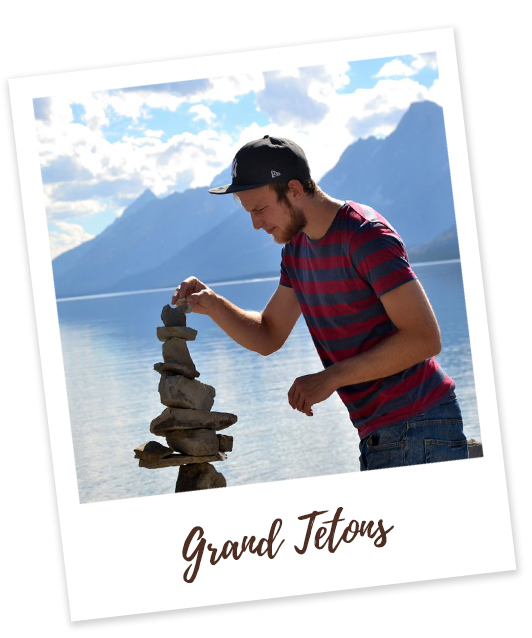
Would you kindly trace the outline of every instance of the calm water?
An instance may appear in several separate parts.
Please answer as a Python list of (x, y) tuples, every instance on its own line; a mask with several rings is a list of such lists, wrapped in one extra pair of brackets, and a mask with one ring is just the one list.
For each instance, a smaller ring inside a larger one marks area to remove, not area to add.
[[(58, 309), (80, 499), (82, 503), (170, 493), (174, 491), (178, 468), (151, 470), (139, 468), (133, 449), (150, 440), (166, 441), (149, 433), (149, 423), (164, 410), (157, 391), (159, 374), (153, 370), (153, 364), (162, 360), (161, 345), (156, 336), (162, 307), (170, 302), (172, 291), (147, 292), (58, 302)], [(237, 413), (238, 422), (224, 432), (234, 436), (234, 450), (225, 462), (216, 464), (230, 486), (358, 471), (358, 436), (349, 419), (345, 408), (336, 395), (314, 407), (314, 417), (310, 418), (291, 409), (285, 397), (295, 377), (322, 369), (304, 321), (300, 319), (284, 347), (266, 359), (237, 345), (207, 317), (190, 313), (186, 324), (198, 330), (197, 339), (189, 344), (189, 351), (201, 375), (199, 380), (215, 387), (216, 397), (213, 410)], [(465, 420), (467, 437), (480, 438), (464, 296), (459, 261), (413, 266), (432, 304), (441, 327), (443, 347), (437, 360), (457, 384), (457, 393)], [(244, 309), (262, 309), (278, 285), (276, 279), (216, 285), (212, 287)]]

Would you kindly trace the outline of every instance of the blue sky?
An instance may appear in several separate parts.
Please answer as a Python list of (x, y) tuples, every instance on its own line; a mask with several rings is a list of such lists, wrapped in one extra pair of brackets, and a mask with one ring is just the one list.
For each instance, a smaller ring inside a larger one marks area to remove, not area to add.
[(52, 258), (97, 235), (148, 187), (160, 198), (192, 187), (207, 187), (219, 173), (230, 165), (236, 151), (245, 143), (268, 134), (291, 138), (304, 148), (316, 181), (333, 167), (346, 147), (360, 138), (389, 135), (412, 102), (428, 99), (439, 102), (438, 70), (435, 53), (422, 53), (404, 56), (279, 70), (90, 93), (35, 99), (34, 106)]

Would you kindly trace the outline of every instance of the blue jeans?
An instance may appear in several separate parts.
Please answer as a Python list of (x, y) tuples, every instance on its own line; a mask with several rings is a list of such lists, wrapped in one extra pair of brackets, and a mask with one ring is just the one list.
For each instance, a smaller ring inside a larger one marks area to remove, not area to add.
[(430, 409), (403, 422), (377, 429), (359, 442), (361, 471), (462, 459), (468, 458), (467, 440), (463, 432), (463, 424), (461, 412), (454, 391)]

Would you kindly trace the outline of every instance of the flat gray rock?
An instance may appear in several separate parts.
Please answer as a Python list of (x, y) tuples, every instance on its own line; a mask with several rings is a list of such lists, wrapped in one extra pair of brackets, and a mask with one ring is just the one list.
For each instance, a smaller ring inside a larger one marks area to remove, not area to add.
[(217, 434), (219, 445), (219, 450), (222, 452), (231, 452), (233, 449), (233, 436), (227, 435)]
[(191, 379), (197, 378), (200, 374), (195, 367), (188, 366), (184, 364), (173, 361), (167, 362), (162, 362), (154, 364), (154, 369), (161, 374), (164, 372), (170, 372), (182, 375)]
[(185, 327), (178, 326), (172, 327), (165, 327), (157, 327), (157, 336), (160, 341), (164, 342), (170, 339), (175, 337), (183, 339), (187, 341), (195, 340), (197, 335), (197, 330), (185, 326)]
[(174, 375), (167, 372), (162, 372), (158, 388), (162, 403), (168, 407), (191, 409), (205, 411), (210, 411), (214, 403), (215, 391), (213, 387), (195, 380), (190, 379), (181, 375)]
[(181, 454), (186, 454), (194, 456), (202, 456), (214, 454), (220, 451), (218, 438), (215, 432), (210, 429), (197, 429), (195, 430), (179, 430), (169, 433), (166, 437), (166, 441), (170, 449)]
[(174, 308), (169, 305), (165, 305), (162, 310), (161, 317), (162, 322), (166, 326), (186, 326), (186, 307), (189, 304), (185, 304)]
[(470, 439), (467, 441), (468, 449), (468, 458), (476, 458), (483, 457), (483, 447), (481, 442), (474, 439)]
[(170, 432), (177, 430), (186, 430), (206, 428), (217, 431), (222, 430), (234, 424), (237, 420), (237, 416), (230, 413), (216, 412), (174, 408), (167, 408), (157, 417), (150, 423), (150, 433), (160, 436), (165, 436)]
[(135, 454), (135, 458), (150, 461), (155, 461), (172, 455), (173, 451), (171, 448), (164, 446), (158, 442), (154, 441), (150, 441), (143, 444), (134, 450)]
[(192, 491), (203, 489), (209, 489), (222, 487), (226, 487), (227, 483), (225, 477), (212, 466), (208, 463), (203, 464), (187, 465), (180, 467), (176, 484), (175, 493), (181, 492)]
[(150, 469), (159, 469), (169, 467), (180, 466), (188, 464), (192, 464), (207, 463), (226, 460), (228, 458), (225, 454), (218, 452), (217, 454), (199, 457), (196, 457), (188, 455), (182, 455), (174, 454), (171, 456), (155, 460), (139, 460), (139, 467)]
[(173, 362), (180, 363), (195, 370), (196, 369), (189, 352), (186, 340), (175, 337), (163, 342), (162, 349), (163, 358), (164, 362)]

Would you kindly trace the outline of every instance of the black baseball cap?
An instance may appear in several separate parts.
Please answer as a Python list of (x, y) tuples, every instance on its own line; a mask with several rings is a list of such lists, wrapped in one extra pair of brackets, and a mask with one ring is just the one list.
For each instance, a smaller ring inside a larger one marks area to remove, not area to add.
[(209, 193), (216, 194), (224, 194), (253, 189), (274, 183), (286, 183), (293, 179), (298, 180), (302, 182), (310, 178), (310, 169), (304, 152), (297, 144), (290, 140), (266, 135), (261, 139), (247, 143), (236, 153), (232, 166), (232, 184), (209, 189)]

